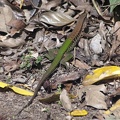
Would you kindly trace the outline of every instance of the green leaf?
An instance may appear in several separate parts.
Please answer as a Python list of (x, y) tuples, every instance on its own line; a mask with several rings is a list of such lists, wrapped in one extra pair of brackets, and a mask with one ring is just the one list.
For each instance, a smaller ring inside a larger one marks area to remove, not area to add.
[(35, 64), (39, 64), (42, 60), (42, 57), (40, 56), (38, 56), (35, 62), (37, 63)]
[(119, 5), (120, 5), (120, 0), (109, 0), (110, 4), (110, 12), (113, 12), (114, 8)]

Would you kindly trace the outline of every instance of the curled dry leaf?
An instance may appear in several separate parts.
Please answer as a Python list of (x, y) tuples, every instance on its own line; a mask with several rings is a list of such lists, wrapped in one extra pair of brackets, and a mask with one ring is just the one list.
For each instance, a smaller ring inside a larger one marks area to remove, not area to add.
[(107, 109), (107, 106), (105, 100), (105, 96), (106, 95), (102, 94), (106, 92), (106, 87), (102, 84), (103, 85), (94, 86), (96, 85), (91, 85), (82, 87), (79, 91), (78, 89), (78, 96), (80, 100), (81, 100), (81, 99), (83, 95), (83, 93), (86, 93), (85, 99), (86, 103), (86, 105), (88, 105), (98, 109)]
[(25, 42), (23, 39), (19, 38), (14, 38), (16, 39), (12, 38), (7, 38), (5, 39), (0, 41), (0, 47), (8, 47), (12, 48), (20, 46), (24, 44)]
[(55, 26), (60, 27), (70, 23), (74, 21), (76, 19), (74, 19), (68, 15), (64, 13), (50, 11), (48, 12), (44, 12), (39, 19), (39, 21), (43, 22), (44, 23)]
[(72, 107), (70, 99), (66, 90), (64, 89), (63, 89), (60, 95), (60, 100), (62, 104), (62, 106), (63, 106), (65, 110), (70, 111), (72, 111)]
[(6, 23), (7, 23), (11, 20), (13, 15), (12, 11), (10, 7), (6, 6), (7, 7), (0, 7), (0, 31), (5, 32), (9, 32), (7, 30)]
[(102, 52), (101, 40), (103, 39), (101, 37), (98, 33), (96, 36), (92, 38), (90, 45), (90, 47), (93, 51), (94, 53), (98, 54)]
[(99, 68), (92, 71), (91, 72), (91, 73), (86, 76), (83, 80), (82, 84), (85, 85), (89, 85), (97, 82), (103, 80), (109, 79), (116, 78), (120, 76), (120, 67), (114, 66), (105, 66), (100, 68)]

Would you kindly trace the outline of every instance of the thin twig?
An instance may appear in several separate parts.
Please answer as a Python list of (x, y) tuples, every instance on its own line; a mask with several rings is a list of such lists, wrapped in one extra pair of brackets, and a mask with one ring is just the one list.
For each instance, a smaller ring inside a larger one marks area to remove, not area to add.
[(102, 15), (102, 13), (99, 6), (98, 6), (97, 2), (94, 1), (96, 0), (92, 0), (92, 2), (96, 10), (101, 17)]

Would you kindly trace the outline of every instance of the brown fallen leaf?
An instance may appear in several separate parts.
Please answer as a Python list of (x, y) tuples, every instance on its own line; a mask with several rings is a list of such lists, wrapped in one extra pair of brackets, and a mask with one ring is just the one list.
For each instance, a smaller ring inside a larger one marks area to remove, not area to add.
[(102, 94), (106, 92), (106, 88), (104, 84), (100, 85), (93, 85), (85, 86), (80, 89), (79, 89), (77, 93), (80, 100), (81, 100), (82, 97), (85, 92), (86, 94), (85, 98), (86, 104), (86, 105), (91, 106), (98, 109), (107, 109), (107, 106), (105, 100), (105, 96), (106, 95)]
[(8, 24), (7, 22), (8, 29), (9, 27), (8, 32), (12, 35), (13, 35), (22, 29), (26, 26), (25, 22), (23, 20), (15, 19), (14, 18), (10, 20)]
[(90, 4), (91, 3), (84, 0), (68, 0), (71, 2), (76, 6), (75, 9), (76, 10), (81, 10), (79, 11), (86, 10), (87, 11), (94, 16), (98, 16), (97, 12), (96, 11), (92, 5)]
[[(64, 84), (66, 88), (66, 90), (70, 91), (69, 90), (71, 89), (72, 85), (71, 83), (76, 80), (80, 78), (81, 74), (78, 72), (72, 72), (68, 74), (64, 74), (60, 75), (56, 82), (51, 85), (52, 89), (57, 89), (57, 86), (60, 84)], [(68, 84), (68, 82), (69, 82), (69, 83)]]
[(63, 83), (72, 81), (76, 80), (80, 78), (80, 76), (79, 72), (72, 72), (68, 74), (63, 74), (60, 76), (59, 77), (57, 80), (59, 83)]
[(91, 67), (89, 66), (84, 62), (76, 59), (75, 61), (72, 61), (72, 64), (81, 69), (86, 69), (87, 70)]
[(8, 7), (0, 7), (0, 31), (5, 32), (7, 33), (8, 31), (7, 30), (6, 23), (8, 23), (12, 18), (13, 14), (11, 8), (7, 6)]
[(60, 100), (62, 104), (62, 105), (66, 111), (70, 111), (68, 112), (72, 111), (72, 105), (70, 99), (66, 90), (64, 89), (63, 89), (60, 95)]
[(20, 61), (16, 61), (12, 60), (11, 61), (7, 61), (4, 63), (4, 67), (5, 71), (9, 72), (12, 71), (13, 71), (19, 68), (20, 64)]
[(22, 39), (20, 38), (14, 38), (16, 39), (12, 38), (7, 38), (5, 39), (3, 41), (3, 38), (0, 42), (0, 47), (8, 47), (12, 48), (20, 46), (24, 44), (26, 42)]
[(114, 56), (115, 56), (117, 48), (119, 47), (120, 43), (120, 39), (118, 39), (115, 37), (112, 42), (112, 46), (109, 52), (109, 59), (110, 61), (113, 57)]
[(65, 86), (64, 88), (68, 91), (66, 92), (70, 92), (71, 89), (73, 84), (71, 83), (64, 83), (64, 87)]
[(44, 4), (42, 4), (41, 9), (44, 8), (42, 9), (50, 10), (50, 9), (55, 7), (59, 5), (60, 3), (61, 5), (61, 0), (52, 0)]

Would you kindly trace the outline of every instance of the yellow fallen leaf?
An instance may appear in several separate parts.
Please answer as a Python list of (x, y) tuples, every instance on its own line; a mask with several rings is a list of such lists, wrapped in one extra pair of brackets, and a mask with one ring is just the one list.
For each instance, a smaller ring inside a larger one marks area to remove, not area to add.
[(3, 83), (5, 82), (0, 82), (0, 86), (1, 88), (5, 88), (6, 87), (11, 89), (15, 92), (19, 94), (29, 96), (33, 96), (34, 93), (30, 91), (19, 88), (9, 84)]
[(108, 79), (110, 79), (120, 77), (120, 67), (114, 66), (106, 66), (96, 69), (89, 74), (85, 77), (82, 83), (84, 85), (90, 85), (101, 80)]
[(75, 110), (71, 112), (70, 111), (70, 115), (75, 117), (84, 116), (88, 114), (89, 113), (85, 110)]
[(120, 98), (110, 109), (104, 112), (104, 113), (108, 115), (112, 113), (110, 112), (112, 112), (118, 108), (120, 108)]
[(0, 87), (3, 88), (7, 87), (8, 85), (8, 84), (1, 82), (0, 83)]

